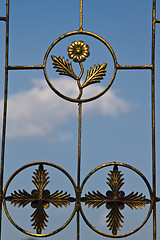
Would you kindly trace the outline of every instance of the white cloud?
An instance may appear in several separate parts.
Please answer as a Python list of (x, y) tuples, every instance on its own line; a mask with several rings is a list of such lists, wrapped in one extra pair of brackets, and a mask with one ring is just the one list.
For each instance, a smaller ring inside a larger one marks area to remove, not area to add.
[(98, 224), (101, 226), (106, 227), (106, 217), (108, 214), (108, 212), (105, 212), (101, 213), (101, 214), (98, 220)]
[[(8, 99), (8, 110), (7, 133), (7, 137), (11, 139), (14, 138), (20, 138), (41, 137), (52, 136), (53, 133), (56, 133), (60, 141), (65, 141), (71, 137), (70, 133), (64, 133), (60, 131), (60, 127), (66, 123), (72, 118), (77, 116), (77, 104), (65, 101), (56, 95), (48, 86), (44, 80), (40, 79), (38, 80), (34, 80), (33, 88), (29, 90), (23, 91), (10, 95)], [(117, 96), (116, 92), (111, 90), (106, 94), (97, 100), (85, 104), (84, 110), (84, 114), (98, 114), (114, 116), (120, 113), (126, 112), (130, 109), (130, 105), (126, 101), (121, 98)], [(74, 86), (72, 80), (68, 80), (66, 85), (63, 78), (55, 81), (57, 87), (67, 94), (71, 94), (74, 93)], [(101, 87), (95, 84), (96, 85), (86, 88), (87, 95), (91, 96), (102, 91)], [(2, 110), (3, 101), (1, 99), (0, 106)]]

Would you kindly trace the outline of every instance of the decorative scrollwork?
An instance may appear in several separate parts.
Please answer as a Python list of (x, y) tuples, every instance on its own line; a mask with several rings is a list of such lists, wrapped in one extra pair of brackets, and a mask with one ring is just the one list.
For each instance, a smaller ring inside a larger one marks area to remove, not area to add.
[(106, 222), (108, 223), (107, 227), (111, 230), (113, 235), (117, 235), (117, 231), (124, 226), (122, 226), (124, 216), (121, 214), (120, 210), (124, 210), (125, 204), (129, 206), (132, 209), (136, 209), (140, 208), (145, 207), (145, 205), (151, 202), (150, 200), (146, 199), (146, 197), (141, 194), (136, 193), (132, 192), (128, 195), (126, 197), (124, 192), (120, 190), (124, 183), (124, 181), (123, 174), (118, 170), (118, 166), (114, 165), (113, 171), (112, 171), (108, 174), (107, 183), (111, 189), (106, 192), (106, 196), (99, 192), (92, 191), (92, 193), (88, 192), (88, 194), (85, 194), (85, 197), (82, 197), (81, 200), (83, 202), (90, 207), (94, 208), (98, 208), (105, 204), (106, 208), (110, 210), (109, 214), (105, 217), (107, 218)]
[(32, 208), (36, 209), (32, 215), (31, 216), (32, 225), (36, 230), (37, 234), (41, 234), (42, 230), (46, 230), (45, 229), (47, 226), (46, 222), (48, 222), (49, 215), (48, 217), (47, 213), (43, 210), (49, 208), (50, 204), (50, 203), (56, 207), (56, 208), (61, 207), (61, 208), (66, 207), (72, 202), (76, 201), (75, 200), (75, 199), (69, 196), (71, 195), (66, 193), (68, 192), (63, 193), (63, 191), (58, 191), (58, 190), (52, 194), (51, 195), (49, 190), (45, 190), (45, 188), (50, 181), (49, 180), (48, 172), (44, 169), (43, 164), (39, 164), (39, 168), (34, 171), (36, 172), (33, 172), (34, 176), (32, 176), (33, 180), (32, 181), (36, 187), (36, 189), (32, 190), (31, 194), (24, 190), (23, 191), (19, 190), (18, 192), (14, 191), (15, 192), (10, 194), (12, 195), (5, 198), (6, 201), (10, 201), (14, 206), (18, 205), (18, 207), (24, 207), (28, 204), (30, 203)]
[(53, 68), (57, 68), (56, 72), (59, 72), (59, 75), (66, 75), (76, 80), (77, 80), (77, 84), (79, 89), (79, 95), (76, 99), (80, 99), (82, 95), (83, 88), (87, 87), (89, 85), (95, 83), (99, 83), (101, 79), (102, 80), (105, 75), (106, 71), (107, 63), (103, 63), (102, 65), (98, 64), (98, 66), (94, 65), (94, 68), (91, 67), (90, 70), (91, 71), (87, 70), (87, 75), (85, 80), (82, 85), (80, 82), (82, 76), (84, 72), (84, 69), (82, 64), (90, 54), (89, 50), (89, 46), (82, 41), (75, 41), (71, 43), (71, 44), (68, 48), (68, 55), (71, 60), (72, 58), (74, 62), (78, 62), (80, 66), (81, 70), (80, 75), (77, 77), (73, 70), (71, 62), (69, 63), (67, 58), (66, 62), (63, 56), (61, 59), (60, 55), (57, 59), (57, 57), (52, 55), (51, 57), (53, 61)]

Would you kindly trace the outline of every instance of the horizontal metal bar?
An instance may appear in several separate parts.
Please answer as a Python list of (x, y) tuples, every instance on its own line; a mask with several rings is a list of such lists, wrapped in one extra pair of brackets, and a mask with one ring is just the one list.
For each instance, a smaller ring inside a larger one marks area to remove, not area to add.
[(117, 64), (116, 68), (117, 66), (117, 69), (141, 69), (139, 70), (144, 69), (152, 69), (152, 65), (121, 65)]
[(33, 69), (44, 69), (45, 66), (43, 65), (35, 65), (31, 66), (8, 66), (8, 70), (25, 70), (28, 69), (26, 70)]
[(156, 19), (155, 22), (156, 23), (160, 23), (160, 19)]
[(7, 20), (6, 17), (0, 17), (0, 21), (6, 21)]

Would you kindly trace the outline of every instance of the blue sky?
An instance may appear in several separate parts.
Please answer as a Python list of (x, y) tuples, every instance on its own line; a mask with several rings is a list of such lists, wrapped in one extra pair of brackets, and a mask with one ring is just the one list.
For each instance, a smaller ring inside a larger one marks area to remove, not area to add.
[[(9, 80), (8, 117), (5, 163), (5, 183), (12, 173), (25, 164), (36, 161), (50, 161), (66, 169), (76, 182), (77, 156), (77, 136), (78, 128), (77, 111), (77, 104), (65, 101), (57, 96), (47, 85), (42, 70), (31, 70), (27, 71), (9, 71)], [(83, 105), (82, 136), (82, 169), (81, 179), (83, 180), (90, 171), (101, 164), (114, 161), (127, 163), (137, 168), (151, 181), (151, 87), (151, 75), (150, 70), (129, 70), (125, 71), (119, 70), (112, 86), (108, 92), (99, 99)], [(42, 65), (45, 53), (52, 42), (64, 33), (79, 29), (79, 1), (67, 0), (56, 1), (52, 0), (42, 1), (33, 0), (25, 1), (11, 1), (10, 8), (10, 36), (9, 65)], [(93, 32), (104, 38), (112, 47), (117, 57), (118, 63), (126, 65), (151, 64), (151, 54), (152, 0), (125, 0), (121, 1), (115, 0), (84, 1), (84, 20), (83, 24), (84, 30)], [(88, 37), (74, 36), (55, 49), (57, 56), (68, 53), (64, 51), (73, 40), (83, 40), (90, 45), (90, 55), (87, 67), (91, 67), (95, 64), (111, 61), (108, 51), (107, 60), (103, 53), (106, 50), (101, 47), (97, 49), (93, 46), (98, 46), (97, 41)], [(145, 186), (139, 177), (124, 169), (120, 169), (124, 171), (126, 187), (124, 187), (127, 195), (132, 191), (142, 192), (149, 197)], [(141, 224), (147, 210), (130, 210), (126, 207), (123, 211), (127, 224), (121, 232), (132, 230), (139, 224), (137, 218)], [(51, 69), (49, 73), (56, 87), (68, 95), (74, 92), (74, 81), (62, 76), (61, 77)], [(85, 191), (100, 190), (105, 194), (108, 189), (106, 182), (107, 175), (111, 168), (107, 168), (87, 185)], [(4, 214), (2, 240), (26, 240), (26, 236), (16, 230), (10, 223)], [(106, 231), (105, 217), (107, 212), (105, 207), (98, 211), (86, 208), (84, 210), (93, 224)], [(11, 191), (21, 189), (32, 190), (31, 176), (34, 169), (33, 167), (30, 172), (16, 180)], [(11, 207), (10, 210), (15, 218), (24, 228), (28, 228), (32, 209), (28, 208), (24, 211), (26, 215), (25, 220), (20, 209)], [(150, 240), (152, 235), (152, 218), (150, 218), (145, 227), (134, 235), (126, 238), (130, 240), (143, 238)], [(54, 236), (55, 240), (74, 238), (76, 233), (75, 220), (62, 232)], [(103, 239), (103, 237), (94, 233), (81, 220), (81, 239)], [(63, 176), (55, 174), (58, 180), (54, 187), (74, 194), (73, 190), (69, 183), (65, 187)], [(56, 225), (60, 224), (60, 216), (67, 217), (68, 211), (62, 209), (60, 213), (53, 208), (53, 223), (56, 218)], [(88, 94), (93, 94), (105, 87), (105, 80), (100, 84), (96, 84), (92, 87), (88, 86)], [(159, 120), (158, 102), (160, 86), (158, 79), (159, 70), (157, 66), (156, 72), (157, 80), (156, 84), (157, 114), (157, 123)], [(157, 50), (156, 61), (160, 60), (158, 55), (159, 51), (159, 26), (156, 27), (157, 34), (156, 43)], [(0, 92), (0, 109), (2, 109), (3, 91), (1, 87)], [(1, 85), (3, 86), (4, 71), (1, 65)], [(107, 69), (106, 79), (109, 80), (112, 70)], [(1, 1), (1, 14), (4, 15), (4, 1)], [(1, 37), (0, 44), (4, 49), (4, 42)], [(4, 32), (4, 23), (1, 23), (1, 31)], [(0, 56), (1, 62), (3, 62), (3, 55)], [(159, 142), (159, 138), (157, 134), (157, 146)], [(48, 229), (52, 229), (50, 222)], [(160, 153), (157, 149), (157, 158)], [(157, 124), (157, 132), (159, 128)]]

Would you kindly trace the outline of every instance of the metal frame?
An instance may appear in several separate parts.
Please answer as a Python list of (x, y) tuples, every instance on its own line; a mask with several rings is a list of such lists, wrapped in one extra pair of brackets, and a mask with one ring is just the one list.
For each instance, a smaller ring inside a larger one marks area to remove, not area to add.
[[(61, 36), (56, 40), (52, 44), (48, 49), (45, 55), (42, 65), (20, 66), (10, 66), (8, 62), (9, 36), (9, 0), (6, 0), (6, 17), (0, 17), (0, 21), (5, 22), (6, 26), (5, 64), (4, 106), (3, 111), (2, 143), (1, 154), (1, 170), (0, 193), (0, 218), (2, 222), (2, 204), (4, 204), (4, 209), (11, 223), (19, 230), (28, 235), (38, 237), (45, 237), (53, 235), (64, 229), (71, 221), (76, 214), (77, 218), (77, 240), (80, 240), (80, 215), (89, 227), (94, 231), (102, 236), (114, 238), (121, 238), (126, 237), (134, 233), (144, 226), (153, 211), (153, 240), (157, 240), (156, 231), (156, 204), (160, 199), (156, 194), (156, 158), (155, 135), (155, 27), (157, 23), (160, 23), (160, 19), (156, 19), (156, 0), (153, 0), (152, 38), (152, 55), (151, 64), (147, 65), (120, 65), (117, 61), (115, 53), (109, 44), (101, 37), (96, 34), (83, 30), (83, 0), (80, 0), (80, 25), (79, 30), (67, 33)], [(8, 77), (8, 72), (15, 70), (31, 70), (35, 69), (44, 70), (44, 75), (49, 86), (56, 94), (68, 101), (74, 102), (78, 104), (79, 113), (78, 122), (78, 153), (77, 176), (77, 185), (70, 175), (62, 168), (50, 162), (37, 162), (28, 164), (18, 169), (10, 178), (4, 188), (3, 177), (4, 173), (6, 132), (7, 112)], [(116, 162), (103, 164), (90, 172), (86, 177), (81, 184), (81, 138), (82, 106), (84, 102), (88, 102), (97, 99), (108, 91), (116, 76), (117, 71), (124, 70), (132, 70), (136, 69), (150, 70), (152, 75), (152, 163), (152, 177), (153, 183), (152, 188), (143, 174), (132, 166), (125, 164)], [(89, 46), (81, 41), (72, 43), (68, 48), (68, 56), (80, 65), (81, 72), (78, 78), (73, 72), (72, 64), (60, 57), (52, 56), (53, 66), (59, 74), (68, 76), (76, 80), (80, 91), (79, 96), (75, 99), (65, 96), (55, 89), (48, 77), (46, 67), (48, 57), (53, 47), (61, 40), (70, 36), (80, 34), (84, 34), (97, 39), (108, 48), (113, 58), (114, 66), (114, 73), (110, 82), (103, 92), (91, 98), (86, 99), (82, 99), (83, 89), (89, 85), (101, 81), (105, 75), (105, 70), (107, 63), (96, 66), (88, 72), (88, 76), (83, 84), (79, 83), (83, 72), (83, 63), (89, 55)], [(147, 216), (143, 223), (137, 229), (123, 235), (117, 235), (118, 230), (123, 226), (121, 224), (123, 216), (120, 211), (124, 206), (125, 203), (132, 209), (145, 206), (147, 204), (151, 205)], [(74, 203), (75, 205), (73, 212), (67, 222), (60, 228), (50, 233), (42, 234), (42, 230), (46, 227), (46, 218), (48, 218), (44, 210), (49, 207), (50, 203), (57, 207), (62, 207)], [(33, 225), (38, 233), (31, 233), (19, 227), (12, 219), (7, 210), (6, 201), (12, 204), (24, 207), (29, 203), (36, 209), (32, 216)], [(138, 174), (146, 184), (151, 198), (147, 200), (143, 194), (133, 193), (126, 196), (120, 189), (124, 183), (122, 177), (121, 171), (118, 170), (118, 166), (127, 168)], [(69, 179), (75, 191), (75, 197), (70, 197), (70, 194), (57, 191), (52, 194), (45, 188), (49, 181), (48, 172), (44, 169), (44, 165), (53, 167), (65, 174)], [(100, 231), (92, 226), (87, 219), (81, 207), (82, 202), (86, 205), (98, 208), (104, 204), (110, 211), (107, 217), (108, 225), (113, 234), (107, 234)], [(105, 196), (98, 191), (86, 194), (84, 198), (81, 196), (83, 188), (85, 184), (92, 174), (99, 170), (109, 166), (114, 166), (112, 171), (109, 174), (107, 185), (112, 189), (107, 192)], [(7, 189), (10, 183), (17, 174), (27, 168), (36, 165), (40, 165), (33, 174), (33, 182), (36, 187), (30, 194), (24, 190), (15, 191), (11, 196), (7, 196)]]

